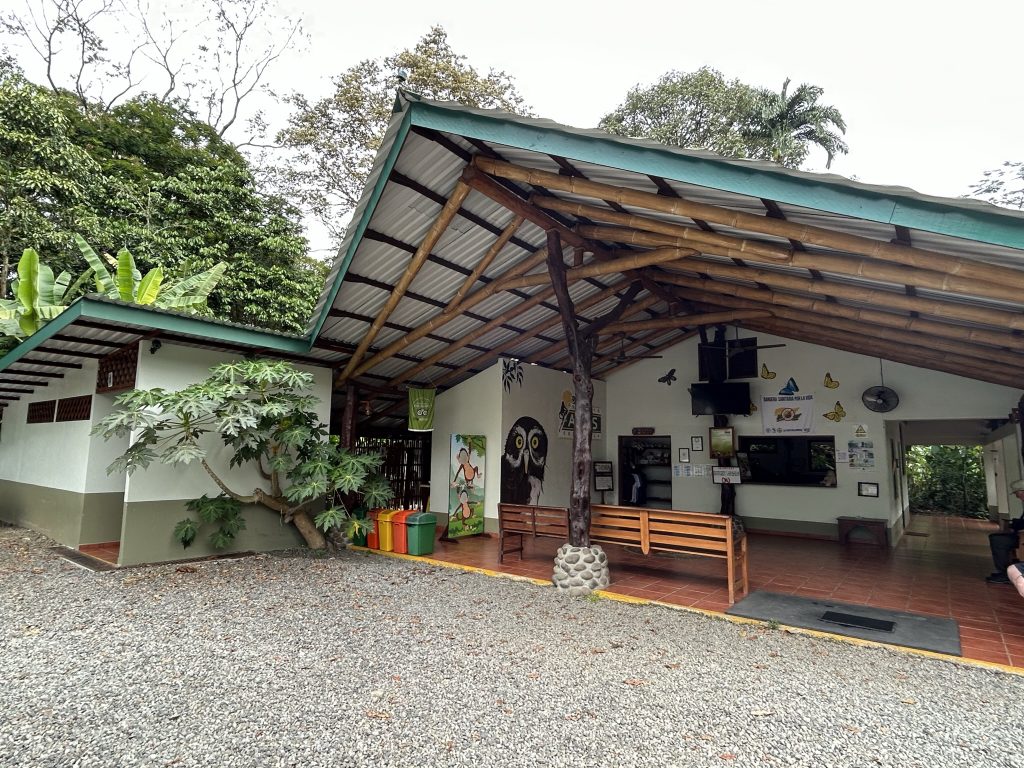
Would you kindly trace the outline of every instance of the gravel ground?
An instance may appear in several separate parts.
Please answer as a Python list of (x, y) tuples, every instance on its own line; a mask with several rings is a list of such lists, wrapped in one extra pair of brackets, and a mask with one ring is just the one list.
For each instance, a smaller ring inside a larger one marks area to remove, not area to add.
[(178, 572), (174, 565), (92, 574), (52, 555), (45, 538), (21, 529), (0, 527), (0, 766), (950, 766), (1024, 766), (1024, 729), (1019, 725), (1024, 678), (985, 669), (819, 639), (651, 606), (559, 597), (553, 589), (353, 551), (321, 559), (297, 552), (197, 564), (194, 572)]

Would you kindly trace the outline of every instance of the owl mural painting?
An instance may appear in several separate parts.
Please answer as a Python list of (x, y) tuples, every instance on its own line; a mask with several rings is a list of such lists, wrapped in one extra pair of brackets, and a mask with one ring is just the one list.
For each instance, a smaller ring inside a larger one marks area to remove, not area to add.
[(538, 504), (542, 493), (548, 446), (548, 438), (542, 425), (535, 418), (523, 416), (515, 421), (508, 433), (502, 458), (501, 481), (501, 502), (512, 504)]

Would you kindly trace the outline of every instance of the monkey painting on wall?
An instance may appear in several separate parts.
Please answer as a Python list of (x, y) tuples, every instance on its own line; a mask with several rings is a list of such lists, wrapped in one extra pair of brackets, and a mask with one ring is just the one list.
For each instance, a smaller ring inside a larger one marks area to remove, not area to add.
[(502, 458), (501, 483), (501, 502), (512, 504), (538, 504), (542, 493), (548, 446), (548, 438), (542, 425), (535, 418), (524, 416), (515, 421), (508, 433)]

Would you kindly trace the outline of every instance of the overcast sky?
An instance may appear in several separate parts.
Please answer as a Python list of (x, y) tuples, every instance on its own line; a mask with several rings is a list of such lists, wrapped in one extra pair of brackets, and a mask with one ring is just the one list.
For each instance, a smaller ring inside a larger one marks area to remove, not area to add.
[[(725, 2), (571, 2), (524, 0), (499, 4), (478, 1), (323, 3), (299, 0), (291, 6), (304, 14), (312, 38), (306, 52), (277, 71), (276, 81), (288, 80), (308, 91), (328, 92), (327, 78), (357, 61), (411, 47), (433, 23), (446, 28), (452, 47), (479, 69), (494, 67), (508, 72), (537, 115), (578, 127), (592, 127), (637, 83), (649, 84), (669, 70), (692, 71), (706, 64), (752, 85), (779, 88), (786, 77), (824, 87), (824, 101), (839, 108), (847, 121), (850, 154), (833, 162), (832, 171), (868, 182), (908, 186), (933, 195), (960, 196), (986, 171), (1012, 159), (1023, 159), (1024, 93), (1020, 81), (1024, 3), (982, 0), (969, 3), (860, 0), (856, 3), (729, 0)], [(823, 170), (824, 153), (811, 155), (806, 169)]]

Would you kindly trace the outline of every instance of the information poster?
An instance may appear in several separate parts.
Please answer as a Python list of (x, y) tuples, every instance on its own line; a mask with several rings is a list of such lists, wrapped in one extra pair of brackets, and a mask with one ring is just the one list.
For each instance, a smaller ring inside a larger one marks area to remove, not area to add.
[(849, 465), (851, 469), (863, 470), (874, 469), (876, 465), (873, 445), (873, 441), (869, 440), (850, 440), (848, 444), (849, 450)]
[(813, 431), (814, 399), (813, 393), (805, 395), (766, 395), (761, 397), (761, 409), (763, 430), (765, 434), (788, 434), (809, 433)]
[(453, 434), (451, 438), (451, 459), (449, 501), (449, 515), (448, 538), (454, 538), (484, 533), (484, 477), (482, 469), (484, 464), (486, 438), (484, 436)]

